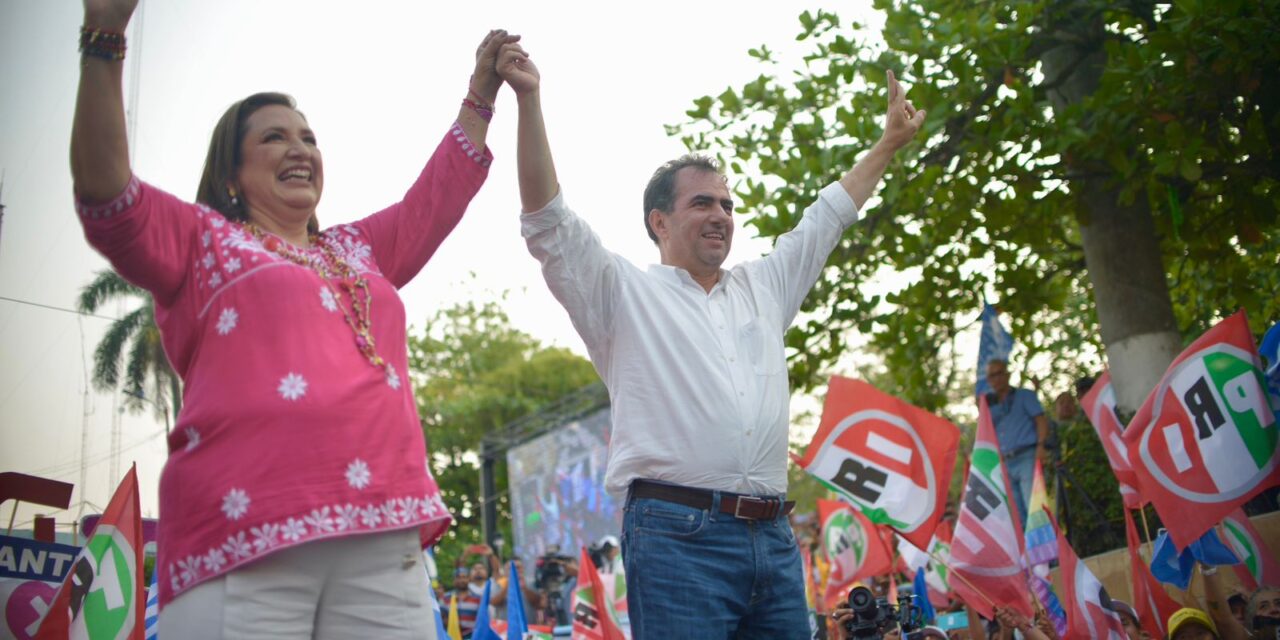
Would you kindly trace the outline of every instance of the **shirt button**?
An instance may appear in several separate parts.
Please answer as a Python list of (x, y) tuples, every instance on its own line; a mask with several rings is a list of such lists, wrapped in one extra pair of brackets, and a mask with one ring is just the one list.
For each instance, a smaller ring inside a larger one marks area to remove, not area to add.
[(739, 392), (739, 396), (745, 396), (745, 392), (741, 391)]
[(730, 362), (734, 362), (736, 361), (734, 356), (729, 356), (728, 359)]
[(753, 429), (748, 429), (745, 433), (749, 436), (753, 434)]

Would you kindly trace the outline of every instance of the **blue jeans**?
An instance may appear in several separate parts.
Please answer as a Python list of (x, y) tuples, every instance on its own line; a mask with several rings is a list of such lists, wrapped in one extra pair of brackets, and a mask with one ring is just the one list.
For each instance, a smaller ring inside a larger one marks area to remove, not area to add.
[(1036, 446), (1024, 448), (1004, 460), (1007, 473), (1013, 494), (1011, 498), (1017, 510), (1016, 516), (1025, 530), (1028, 506), (1034, 478), (1034, 470), (1036, 458)]
[(802, 562), (790, 524), (785, 515), (772, 520), (744, 520), (719, 512), (720, 492), (715, 492), (711, 510), (701, 510), (657, 499), (631, 498), (625, 506), (621, 547), (626, 573), (628, 606), (633, 640), (706, 639), (807, 639), (812, 637), (804, 593)]

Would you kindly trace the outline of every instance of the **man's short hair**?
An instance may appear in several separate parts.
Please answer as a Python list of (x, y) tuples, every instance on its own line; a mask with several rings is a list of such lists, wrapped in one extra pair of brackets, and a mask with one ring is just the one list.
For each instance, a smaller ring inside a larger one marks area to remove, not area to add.
[(655, 209), (665, 212), (672, 211), (674, 204), (676, 176), (681, 169), (690, 167), (719, 175), (727, 182), (716, 160), (707, 156), (696, 154), (686, 154), (674, 160), (666, 162), (657, 169), (646, 186), (643, 198), (644, 225), (651, 240), (656, 244), (659, 240), (649, 223), (649, 213)]

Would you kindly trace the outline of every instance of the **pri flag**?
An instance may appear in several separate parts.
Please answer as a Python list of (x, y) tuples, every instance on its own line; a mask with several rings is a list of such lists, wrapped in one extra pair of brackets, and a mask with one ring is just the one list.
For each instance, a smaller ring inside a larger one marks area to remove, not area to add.
[(1012, 349), (1013, 341), (1011, 334), (1000, 323), (997, 310), (989, 304), (984, 303), (983, 310), (980, 316), (981, 329), (975, 390), (975, 394), (981, 396), (992, 391), (986, 377), (987, 364), (992, 359), (1007, 360)]
[(1153, 503), (1177, 547), (1184, 549), (1246, 501), (1267, 488), (1280, 484), (1280, 466), (1277, 454), (1280, 431), (1276, 425), (1276, 412), (1280, 407), (1280, 397), (1269, 394), (1243, 310), (1210, 329), (1177, 357), (1134, 418), (1124, 436), (1143, 494)]
[(1262, 537), (1242, 510), (1237, 509), (1226, 517), (1222, 523), (1226, 533), (1226, 540), (1242, 563), (1234, 566), (1242, 585), (1251, 591), (1258, 589), (1262, 585), (1280, 585), (1280, 562), (1277, 561), (1275, 552), (1264, 543)]
[(924, 569), (928, 600), (937, 609), (946, 608), (950, 603), (950, 590), (947, 580), (951, 555), (951, 546), (953, 527), (951, 520), (941, 520), (936, 530), (927, 553), (919, 549), (901, 537), (897, 537), (898, 559), (905, 568), (904, 573), (913, 574), (920, 569)]
[(135, 465), (120, 484), (49, 608), (34, 637), (40, 639), (103, 638), (143, 640), (145, 628), (145, 594), (143, 582), (143, 543), (141, 516)]
[(580, 551), (579, 572), (574, 598), (572, 636), (573, 640), (625, 640), (614, 608), (605, 593), (604, 585), (584, 546)]
[(957, 596), (985, 618), (994, 619), (993, 605), (1012, 608), (1030, 619), (1033, 613), (1022, 568), (1023, 541), (1018, 521), (1012, 514), (1009, 485), (996, 440), (985, 395), (980, 397), (978, 426), (966, 487), (951, 546), (951, 563), (948, 583)]
[(945, 506), (949, 481), (956, 457), (959, 429), (949, 421), (879, 391), (865, 382), (834, 376), (830, 381), (821, 421), (815, 437), (798, 464), (824, 484), (860, 510), (874, 523), (889, 525), (921, 549), (927, 546)]
[(1133, 595), (1133, 605), (1138, 615), (1140, 624), (1146, 632), (1154, 638), (1162, 638), (1166, 636), (1166, 627), (1168, 618), (1183, 606), (1173, 600), (1151, 573), (1149, 566), (1143, 559), (1141, 553), (1142, 543), (1138, 535), (1132, 514), (1128, 509), (1124, 509), (1126, 524), (1126, 533), (1130, 559), (1131, 582)]
[(1138, 480), (1129, 461), (1128, 448), (1123, 438), (1124, 428), (1116, 411), (1117, 404), (1115, 391), (1108, 372), (1104, 372), (1091, 389), (1080, 401), (1086, 416), (1094, 427), (1107, 455), (1110, 465), (1118, 480), (1124, 506), (1130, 509), (1139, 509), (1145, 502), (1137, 492)]
[(817, 505), (821, 526), (821, 535), (824, 552), (830, 563), (830, 570), (824, 600), (826, 608), (833, 610), (844, 597), (848, 589), (857, 581), (888, 573), (891, 569), (891, 554), (875, 527), (867, 518), (844, 502), (818, 499)]
[(1058, 530), (1060, 569), (1064, 589), (1065, 605), (1068, 616), (1068, 631), (1062, 640), (1127, 640), (1128, 636), (1106, 590), (1095, 576), (1077, 556), (1065, 538)]

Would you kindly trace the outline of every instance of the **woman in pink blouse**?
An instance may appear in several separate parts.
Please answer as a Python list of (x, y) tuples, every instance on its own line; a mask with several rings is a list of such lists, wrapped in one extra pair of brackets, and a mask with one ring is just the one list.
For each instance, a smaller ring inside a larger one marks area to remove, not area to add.
[(81, 75), (70, 147), (78, 212), (88, 240), (127, 279), (152, 293), (165, 352), (184, 383), (182, 411), (169, 441), (170, 454), (160, 484), (158, 561), (163, 637), (433, 637), (434, 627), (420, 548), (437, 540), (452, 522), (427, 467), (426, 449), (408, 378), (404, 308), (396, 292), (418, 272), (458, 221), (485, 178), (492, 157), (484, 141), (500, 81), (493, 67), (498, 47), (519, 39), (502, 31), (489, 32), (477, 51), (474, 74), (456, 120), (401, 201), (353, 223), (320, 230), (315, 214), (324, 186), (322, 155), (306, 119), (284, 94), (260, 93), (233, 104), (216, 126), (194, 205), (141, 181), (130, 169), (122, 97), (123, 33), (138, 0), (85, 0)]

